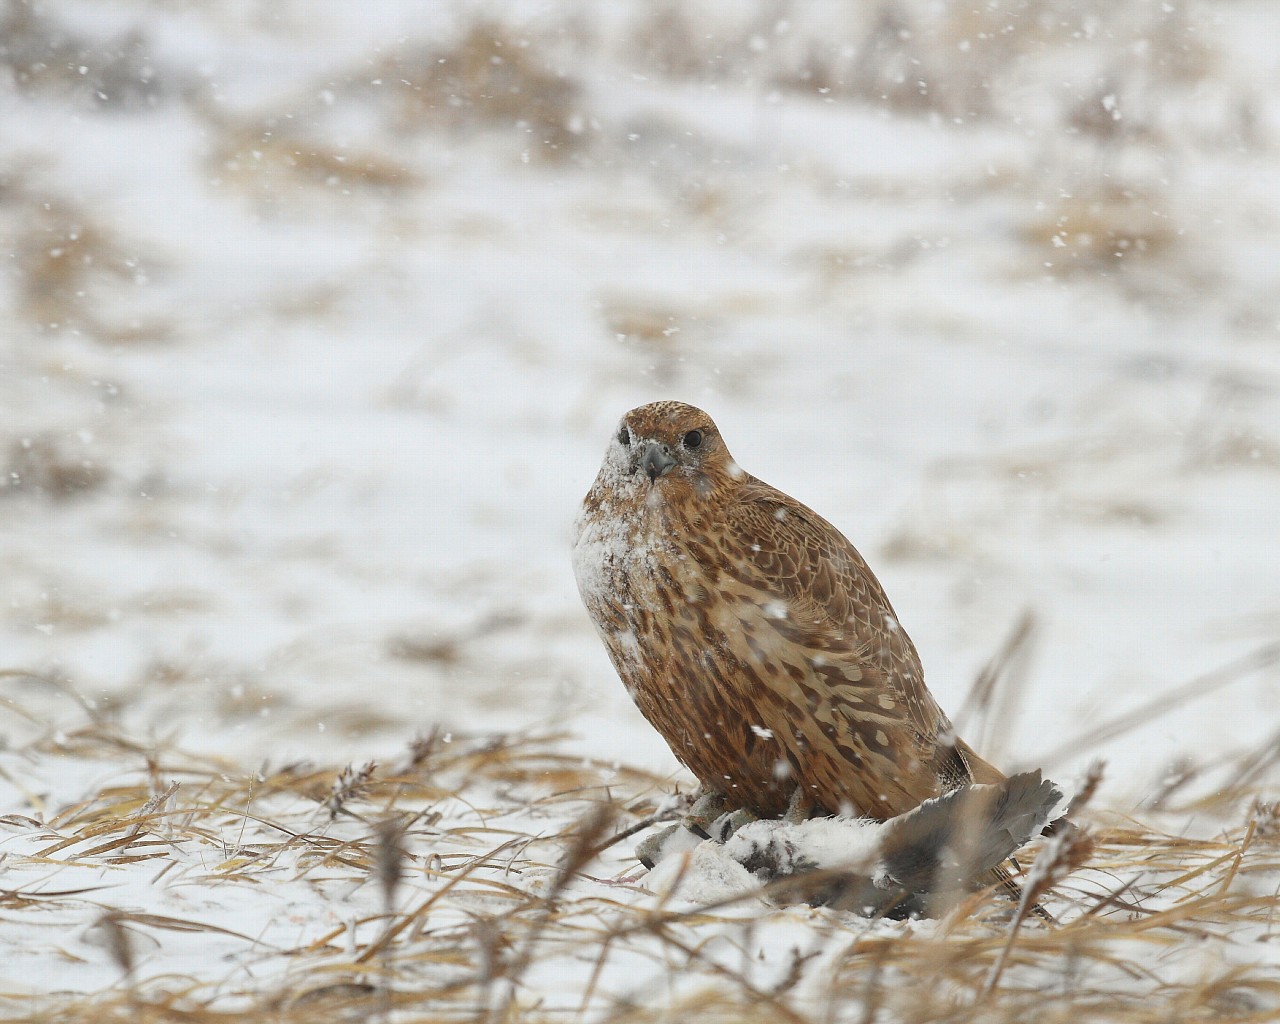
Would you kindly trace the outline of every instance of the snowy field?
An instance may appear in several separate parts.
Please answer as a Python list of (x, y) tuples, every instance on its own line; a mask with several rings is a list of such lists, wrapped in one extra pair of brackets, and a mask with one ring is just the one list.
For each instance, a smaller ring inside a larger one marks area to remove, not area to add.
[[(1266, 0), (725, 3), (339, 0), (5, 0), (0, 18), (0, 789), (0, 1018), (18, 1020), (776, 1021), (1275, 1020), (1280, 997), (1280, 80), (1280, 8)], [(647, 877), (620, 834), (670, 812), (694, 784), (632, 706), (580, 606), (569, 562), (570, 525), (621, 413), (653, 398), (681, 398), (711, 412), (740, 463), (832, 520), (868, 557), (920, 650), (932, 689), (974, 747), (1007, 771), (1036, 767), (1071, 790), (1104, 758), (1103, 780), (1083, 815), (1097, 848), (1047, 901), (1060, 923), (1011, 925), (999, 900), (977, 900), (941, 922), (888, 922), (765, 901), (719, 870), (712, 850)], [(1010, 651), (986, 700), (970, 688), (1001, 649)]]

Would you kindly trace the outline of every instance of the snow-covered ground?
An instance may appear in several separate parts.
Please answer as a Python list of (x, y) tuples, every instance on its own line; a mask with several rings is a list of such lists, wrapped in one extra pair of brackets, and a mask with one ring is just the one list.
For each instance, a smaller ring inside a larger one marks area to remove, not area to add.
[[(620, 413), (655, 397), (681, 398), (711, 411), (742, 465), (820, 511), (858, 544), (885, 584), (943, 706), (959, 714), (974, 678), (1028, 609), (1035, 633), (986, 714), (960, 713), (962, 732), (993, 761), (1074, 783), (1096, 756), (1109, 762), (1098, 805), (1135, 814), (1177, 764), (1206, 770), (1275, 745), (1280, 683), (1271, 648), (1280, 638), (1280, 62), (1280, 10), (1260, 0), (1111, 4), (1037, 0), (967, 12), (914, 0), (868, 4), (258, 2), (50, 1), (6, 5), (0, 54), (0, 454), (0, 666), (8, 749), (0, 754), (0, 807), (23, 886), (110, 885), (91, 858), (56, 872), (33, 855), (54, 845), (49, 824), (112, 785), (142, 785), (148, 744), (265, 777), (296, 761), (395, 763), (415, 734), (553, 733), (556, 756), (596, 758), (601, 786), (615, 764), (690, 783), (627, 699), (578, 602), (567, 553), (570, 524)], [(94, 899), (181, 917), (172, 900), (236, 934), (293, 947), (365, 912), (302, 879), (280, 893), (285, 917), (232, 885), (159, 895), (148, 870)], [(23, 990), (93, 992), (116, 978), (106, 954), (30, 943), (30, 911), (3, 912), (0, 951)], [(151, 952), (145, 975), (177, 970), (217, 985), (231, 973), (199, 935)], [(1111, 737), (1105, 724), (1202, 675), (1206, 685)], [(125, 754), (61, 743), (89, 721), (138, 743)], [(97, 912), (86, 904), (56, 923), (77, 936)], [(591, 966), (545, 983), (559, 993), (587, 985)], [(529, 834), (546, 832), (508, 799), (501, 812)], [(804, 931), (794, 907), (759, 934)]]

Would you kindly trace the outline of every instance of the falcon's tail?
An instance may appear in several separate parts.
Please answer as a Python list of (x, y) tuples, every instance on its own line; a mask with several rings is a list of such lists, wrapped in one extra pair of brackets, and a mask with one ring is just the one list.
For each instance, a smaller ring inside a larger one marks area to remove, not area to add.
[(995, 785), (1006, 779), (1005, 774), (981, 757), (963, 740), (957, 739), (955, 746), (969, 771), (969, 775), (974, 783)]

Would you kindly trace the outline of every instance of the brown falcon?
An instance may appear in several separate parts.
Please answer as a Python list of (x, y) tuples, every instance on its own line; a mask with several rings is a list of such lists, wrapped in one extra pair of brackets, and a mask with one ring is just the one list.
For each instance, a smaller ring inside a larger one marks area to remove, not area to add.
[(728, 803), (762, 817), (776, 817), (798, 802), (817, 813), (854, 813), (884, 821), (967, 782), (996, 783), (1005, 777), (960, 740), (926, 686), (918, 654), (875, 576), (857, 550), (837, 529), (802, 503), (740, 469), (708, 414), (681, 402), (663, 401), (632, 409), (615, 431), (575, 529), (574, 568), (581, 596), (624, 684), (640, 710), (707, 790), (723, 794)]

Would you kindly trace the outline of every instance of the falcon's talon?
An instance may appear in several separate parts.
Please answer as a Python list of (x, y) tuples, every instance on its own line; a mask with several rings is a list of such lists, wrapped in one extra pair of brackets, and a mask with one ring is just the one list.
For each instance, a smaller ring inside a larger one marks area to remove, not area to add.
[(738, 809), (722, 815), (711, 824), (709, 838), (720, 845), (726, 844), (740, 828), (751, 822), (759, 820), (758, 816), (746, 809)]
[(719, 792), (709, 791), (695, 801), (689, 812), (678, 822), (651, 834), (636, 847), (635, 856), (650, 870), (660, 861), (672, 853), (690, 848), (699, 842), (710, 840), (722, 845), (744, 824), (758, 817), (748, 810), (730, 808), (727, 798)]
[(792, 794), (782, 820), (790, 824), (799, 824), (813, 816), (816, 806), (811, 792), (806, 790), (803, 786), (798, 786)]
[(704, 839), (710, 839), (709, 826), (729, 809), (727, 799), (723, 794), (716, 791), (707, 791), (695, 801), (689, 811), (682, 820), (683, 825), (690, 831)]
[(635, 847), (635, 856), (646, 868), (651, 870), (662, 857), (663, 848), (671, 838), (682, 826), (678, 823), (651, 834)]

